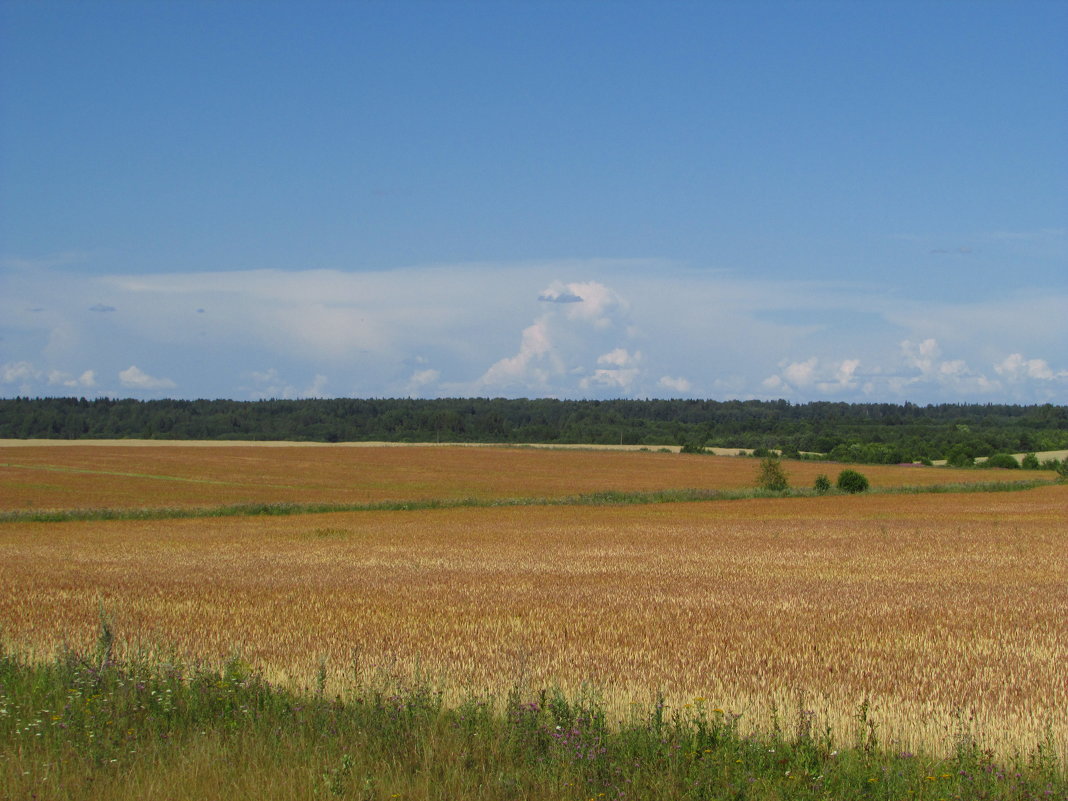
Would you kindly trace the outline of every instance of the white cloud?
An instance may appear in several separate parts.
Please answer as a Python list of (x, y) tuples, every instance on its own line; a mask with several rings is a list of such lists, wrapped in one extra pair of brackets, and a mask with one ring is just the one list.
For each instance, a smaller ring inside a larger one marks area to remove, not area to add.
[(48, 376), (48, 383), (51, 385), (61, 385), (68, 388), (92, 388), (96, 386), (96, 380), (94, 371), (90, 370), (84, 371), (80, 376), (74, 377), (67, 373), (57, 370), (51, 370)]
[(246, 374), (251, 380), (254, 386), (243, 388), (252, 399), (288, 399), (325, 397), (324, 391), (328, 383), (327, 377), (322, 374), (315, 374), (309, 386), (301, 390), (291, 382), (283, 378), (277, 369), (272, 367), (264, 371), (252, 371)]
[(597, 364), (618, 368), (622, 368), (635, 365), (641, 360), (641, 354), (639, 350), (632, 354), (622, 348), (616, 348), (610, 352), (599, 356), (597, 360)]
[(914, 343), (908, 340), (902, 341), (900, 347), (905, 362), (910, 366), (919, 370), (926, 375), (934, 372), (936, 361), (941, 353), (940, 349), (936, 340), (931, 337), (919, 343)]
[(805, 361), (788, 364), (783, 371), (783, 377), (786, 382), (798, 387), (805, 387), (812, 383), (814, 379), (816, 366), (818, 361), (816, 357), (812, 357)]
[(417, 394), (439, 381), (441, 374), (438, 369), (426, 369), (415, 371), (408, 380), (408, 390), (409, 394)]
[(174, 389), (177, 385), (171, 379), (153, 377), (134, 365), (117, 373), (122, 387), (141, 390), (153, 390)]
[(773, 392), (777, 391), (785, 387), (786, 385), (782, 378), (777, 374), (766, 377), (762, 382), (762, 386), (766, 389)]
[(562, 366), (558, 358), (554, 358), (552, 341), (547, 317), (543, 317), (523, 330), (519, 351), (515, 356), (503, 358), (492, 365), (479, 380), (477, 384), (488, 387), (509, 387), (519, 385), (541, 387), (546, 385), (550, 374), (562, 372)]
[[(180, 384), (192, 396), (306, 397), (336, 391), (369, 397), (394, 393), (571, 397), (679, 393), (701, 397), (828, 397), (863, 400), (1063, 402), (1068, 375), (1053, 357), (1068, 352), (1068, 296), (1054, 288), (1040, 294), (1013, 293), (980, 302), (934, 301), (885, 292), (885, 286), (748, 280), (668, 263), (625, 264), (591, 260), (512, 264), (437, 265), (378, 272), (262, 270), (134, 276), (93, 276), (89, 270), (48, 266), (9, 273), (0, 304), (5, 364), (0, 370), (1, 387), (9, 394), (43, 394), (59, 388), (104, 393), (121, 388), (171, 392)], [(156, 378), (128, 365), (181, 363), (193, 349), (202, 357), (198, 374)], [(274, 366), (256, 375), (234, 372), (234, 364)], [(115, 312), (91, 313), (93, 302), (116, 308)]]
[(594, 370), (592, 374), (580, 380), (579, 385), (581, 389), (590, 389), (599, 387), (626, 390), (630, 389), (638, 378), (640, 373), (639, 364), (642, 358), (640, 351), (632, 353), (622, 348), (617, 348), (598, 357), (597, 363), (605, 366)]
[(8, 384), (23, 383), (31, 381), (39, 380), (40, 374), (31, 363), (23, 361), (20, 362), (8, 363), (4, 365), (0, 374), (4, 383)]
[(847, 359), (839, 361), (821, 361), (818, 357), (814, 356), (802, 362), (781, 363), (782, 369), (781, 373), (766, 377), (761, 385), (766, 391), (791, 393), (794, 389), (806, 392), (811, 388), (822, 394), (837, 394), (856, 389), (858, 385), (856, 374), (861, 362), (857, 359)]
[(687, 393), (691, 390), (692, 386), (690, 381), (683, 377), (662, 376), (658, 381), (657, 385), (673, 392), (680, 393)]
[(994, 369), (1000, 375), (1011, 381), (1019, 381), (1027, 379), (1052, 380), (1057, 376), (1044, 359), (1025, 359), (1021, 353), (1013, 353), (1001, 362), (995, 365)]
[(835, 367), (832, 366), (833, 372), (833, 379), (822, 381), (816, 384), (821, 392), (832, 394), (855, 389), (857, 385), (855, 374), (860, 364), (860, 359), (845, 359)]
[[(630, 390), (640, 375), (641, 352), (632, 352), (618, 345), (595, 357), (590, 351), (600, 343), (627, 336), (622, 318), (628, 308), (627, 302), (613, 290), (598, 282), (553, 282), (537, 295), (539, 300), (553, 302), (556, 306), (540, 316), (522, 332), (519, 351), (515, 355), (498, 360), (475, 382), (478, 388), (498, 390), (521, 386), (541, 393), (566, 394), (575, 390), (606, 389)], [(587, 366), (591, 360), (600, 366), (590, 370)], [(621, 327), (625, 330), (621, 335), (614, 330)]]

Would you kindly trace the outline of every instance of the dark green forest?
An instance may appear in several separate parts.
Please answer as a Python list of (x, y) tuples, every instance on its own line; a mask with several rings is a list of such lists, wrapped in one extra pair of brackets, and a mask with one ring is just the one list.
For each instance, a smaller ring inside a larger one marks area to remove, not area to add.
[(807, 452), (826, 454), (838, 461), (888, 463), (949, 458), (957, 463), (997, 454), (1068, 449), (1068, 406), (1052, 405), (946, 404), (934, 405), (815, 402), (795, 405), (786, 401), (482, 399), (325, 399), (242, 401), (222, 400), (153, 400), (20, 397), (0, 400), (0, 438), (59, 438), (63, 439), (130, 438), (233, 440), (356, 441), (585, 444), (684, 445), (689, 451), (709, 447), (782, 450), (786, 456)]

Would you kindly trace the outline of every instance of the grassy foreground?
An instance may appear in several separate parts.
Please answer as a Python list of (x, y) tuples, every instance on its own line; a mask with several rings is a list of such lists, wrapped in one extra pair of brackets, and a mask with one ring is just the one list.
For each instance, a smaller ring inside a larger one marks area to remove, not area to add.
[(402, 799), (1000, 799), (1068, 799), (1068, 780), (1050, 742), (1006, 761), (997, 761), (963, 734), (952, 757), (942, 759), (885, 749), (864, 707), (858, 708), (853, 742), (834, 742), (828, 733), (814, 730), (803, 708), (783, 714), (784, 723), (765, 736), (741, 735), (737, 716), (714, 707), (714, 699), (698, 699), (678, 710), (654, 701), (623, 721), (609, 720), (593, 689), (571, 697), (557, 691), (515, 687), (504, 699), (471, 695), (451, 707), (431, 685), (402, 684), (386, 675), (354, 684), (344, 697), (326, 698), (321, 678), (303, 695), (273, 687), (236, 659), (217, 669), (147, 658), (120, 662), (111, 658), (111, 634), (105, 627), (95, 655), (69, 653), (48, 663), (32, 665), (14, 654), (0, 654), (0, 797), (14, 799)]

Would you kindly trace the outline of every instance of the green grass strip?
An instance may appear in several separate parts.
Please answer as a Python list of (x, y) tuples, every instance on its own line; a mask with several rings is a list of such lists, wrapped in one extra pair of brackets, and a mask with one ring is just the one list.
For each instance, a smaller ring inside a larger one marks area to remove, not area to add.
[[(16, 510), (0, 512), (0, 523), (178, 519), (256, 516), (284, 516), (348, 512), (414, 511), (441, 509), (551, 506), (613, 506), (703, 502), (772, 498), (804, 498), (848, 495), (835, 490), (820, 495), (812, 488), (799, 488), (778, 492), (748, 488), (730, 490), (684, 489), (637, 492), (607, 491), (559, 497), (530, 497), (392, 500), (363, 503), (255, 503), (200, 507), (104, 508), (44, 510)], [(997, 492), (1022, 491), (1059, 483), (1047, 480), (1026, 480), (876, 488), (865, 493), (890, 495), (909, 494)]]

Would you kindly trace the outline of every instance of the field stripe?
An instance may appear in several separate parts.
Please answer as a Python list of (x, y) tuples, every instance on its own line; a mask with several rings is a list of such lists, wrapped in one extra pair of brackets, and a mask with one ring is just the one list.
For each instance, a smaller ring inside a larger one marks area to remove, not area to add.
[[(539, 506), (610, 506), (742, 500), (760, 498), (790, 498), (823, 497), (811, 489), (795, 489), (779, 492), (752, 489), (730, 490), (684, 489), (646, 492), (620, 492), (608, 491), (560, 497), (483, 498), (391, 500), (362, 503), (268, 503), (238, 504), (210, 507), (92, 508), (88, 509), (22, 510), (0, 512), (0, 523), (97, 521), (112, 520), (152, 520), (252, 516), (283, 516), (345, 512), (413, 511), (439, 509)], [(891, 495), (1022, 491), (1060, 483), (1051, 479), (956, 484), (873, 488), (864, 494), (887, 494)], [(173, 478), (173, 480), (207, 483), (226, 483), (206, 480)]]

